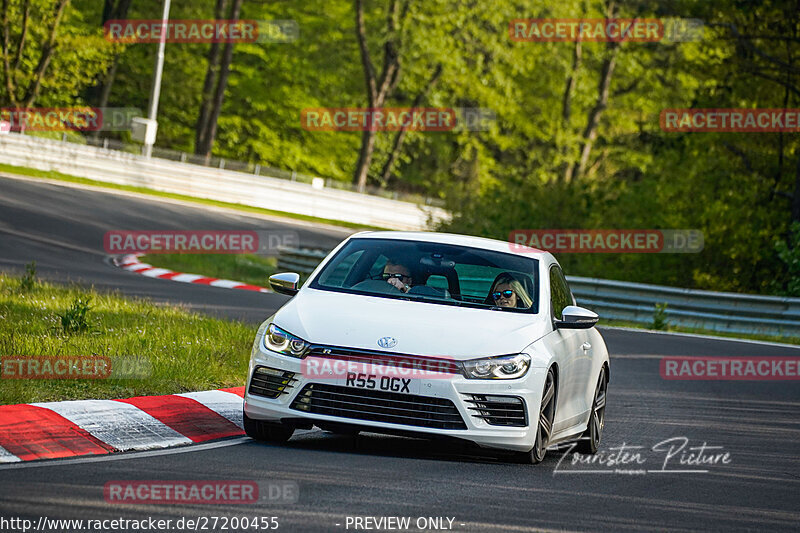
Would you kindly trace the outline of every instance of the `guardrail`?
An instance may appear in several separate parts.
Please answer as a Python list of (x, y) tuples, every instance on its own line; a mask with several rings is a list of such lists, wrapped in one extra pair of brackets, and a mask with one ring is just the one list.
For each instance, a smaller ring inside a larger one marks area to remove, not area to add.
[(325, 181), (320, 178), (316, 187), (311, 184), (265, 175), (266, 170), (256, 174), (163, 159), (105, 148), (12, 133), (0, 135), (0, 163), (62, 173), (109, 183), (149, 188), (155, 190), (244, 205), (390, 229), (409, 230), (427, 229), (432, 223), (448, 218), (449, 214), (439, 207), (403, 201), (322, 186)]
[[(664, 317), (669, 325), (731, 333), (759, 334), (800, 338), (800, 298), (777, 297), (706, 291), (572, 276), (567, 276), (578, 304), (594, 310), (604, 319), (621, 320), (643, 324), (653, 324), (657, 304), (665, 304)], [(324, 250), (294, 249), (285, 249), (279, 253), (278, 268), (308, 275), (328, 253)], [(472, 280), (464, 279), (461, 286), (468, 286)]]

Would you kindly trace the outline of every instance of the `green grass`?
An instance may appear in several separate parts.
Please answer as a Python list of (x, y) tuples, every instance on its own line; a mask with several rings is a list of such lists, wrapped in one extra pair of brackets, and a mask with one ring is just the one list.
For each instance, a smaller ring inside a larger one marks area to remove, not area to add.
[(237, 281), (268, 288), (268, 277), (277, 272), (277, 258), (271, 257), (264, 257), (248, 254), (153, 254), (140, 257), (140, 261), (156, 267), (169, 269), (175, 271)]
[[(666, 328), (658, 331), (681, 333), (687, 333), (729, 338), (733, 340), (740, 339), (764, 341), (780, 343), (785, 344), (800, 345), (800, 338), (796, 337), (765, 335), (723, 332), (698, 328), (694, 328), (672, 325), (668, 325)], [(603, 326), (616, 327), (624, 327), (648, 330), (653, 330), (650, 324), (643, 324), (620, 320), (615, 320), (603, 319), (602, 316), (598, 326), (602, 328)]]
[[(157, 305), (145, 300), (124, 298), (116, 294), (106, 294), (76, 286), (55, 286), (38, 281), (27, 291), (22, 285), (21, 278), (0, 274), (0, 356), (103, 356), (111, 358), (112, 364), (120, 358), (141, 358), (151, 370), (149, 377), (138, 379), (66, 379), (56, 380), (0, 378), (0, 404), (9, 404), (94, 398), (99, 399), (125, 398), (138, 395), (159, 395), (243, 385), (256, 327), (236, 322), (205, 317), (178, 307)], [(78, 300), (89, 301), (89, 308), (84, 317), (89, 327), (78, 329), (78, 333), (68, 333), (69, 327), (62, 326), (62, 318)]]
[(246, 212), (326, 224), (359, 230), (383, 230), (387, 228), (370, 226), (335, 220), (281, 211), (243, 205), (235, 203), (225, 202), (179, 194), (159, 191), (143, 187), (114, 184), (90, 179), (73, 176), (54, 171), (44, 171), (0, 163), (0, 171), (37, 178), (43, 178), (112, 189), (145, 194), (195, 203), (203, 205), (208, 205), (233, 209)]

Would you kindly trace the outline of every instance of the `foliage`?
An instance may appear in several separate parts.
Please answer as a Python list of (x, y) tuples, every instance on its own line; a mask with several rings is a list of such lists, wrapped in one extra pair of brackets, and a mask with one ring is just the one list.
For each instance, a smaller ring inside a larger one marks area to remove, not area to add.
[(655, 305), (653, 317), (653, 321), (651, 325), (652, 329), (657, 330), (665, 330), (668, 328), (667, 311), (668, 303), (659, 303)]
[[(452, 0), (398, 0), (403, 17), (396, 37), (401, 72), (387, 107), (409, 107), (440, 65), (443, 73), (422, 102), (426, 107), (491, 109), (496, 119), (481, 131), (409, 132), (387, 179), (383, 172), (396, 136), (391, 132), (378, 132), (368, 183), (442, 198), (454, 217), (440, 229), (505, 239), (513, 228), (619, 228), (698, 229), (704, 233), (705, 250), (696, 254), (567, 254), (557, 257), (569, 274), (739, 292), (782, 293), (799, 284), (796, 270), (785, 274), (787, 251), (774, 245), (800, 217), (791, 199), (800, 193), (800, 138), (790, 133), (683, 133), (662, 131), (658, 115), (665, 108), (800, 108), (800, 46), (793, 0), (676, 0), (668, 3), (645, 0), (617, 1), (616, 17), (692, 17), (705, 22), (703, 37), (695, 41), (625, 42), (615, 46), (598, 42), (517, 42), (508, 37), (509, 20), (520, 18), (604, 18), (610, 4), (601, 0), (566, 0), (559, 2)], [(260, 2), (245, 0), (241, 18), (258, 20), (293, 19), (299, 24), (299, 38), (292, 43), (236, 43), (228, 87), (220, 116), (214, 155), (350, 182), (355, 171), (361, 139), (360, 132), (312, 132), (301, 127), (300, 111), (316, 107), (357, 107), (366, 105), (364, 76), (356, 34), (354, 0), (310, 0), (303, 2)], [(101, 1), (72, 0), (59, 30), (59, 43), (39, 101), (50, 106), (83, 102), (82, 91), (116, 56), (119, 65), (108, 105), (147, 109), (156, 44), (111, 45), (101, 38)], [(159, 112), (158, 145), (192, 152), (209, 45), (168, 43)], [(382, 65), (390, 0), (364, 1), (366, 34), (374, 64)], [(171, 19), (213, 18), (215, 0), (173, 2)], [(151, 20), (160, 16), (161, 0), (133, 0), (128, 17)], [(30, 73), (49, 19), (44, 15), (31, 33), (40, 37), (24, 57), (24, 71)], [(607, 102), (600, 98), (604, 69), (612, 61)], [(591, 145), (583, 172), (572, 173), (588, 140)], [(32, 0), (41, 10), (56, 0)]]
[(785, 264), (786, 274), (784, 277), (785, 288), (779, 287), (777, 290), (788, 296), (800, 296), (800, 222), (796, 222), (791, 225), (790, 239), (791, 245), (787, 244), (785, 240), (779, 239), (776, 241), (775, 246), (779, 258)]
[(93, 330), (92, 325), (87, 317), (87, 314), (91, 308), (91, 298), (76, 297), (71, 304), (64, 312), (57, 314), (60, 324), (60, 332), (69, 335), (89, 332)]
[[(60, 17), (56, 16), (58, 6), (64, 0), (10, 0), (1, 7), (8, 19), (8, 45), (9, 69), (5, 68), (5, 61), (0, 61), (0, 81), (0, 107), (25, 105), (47, 107), (85, 105), (81, 95), (82, 91), (93, 83), (95, 77), (107, 67), (113, 54), (114, 46), (103, 38), (101, 28), (92, 24), (87, 18), (86, 13), (67, 2)], [(55, 25), (55, 42), (50, 50), (47, 45)], [(25, 24), (24, 8), (27, 4), (30, 10)], [(46, 68), (38, 75), (40, 67), (45, 60)], [(40, 88), (35, 91), (38, 79)]]
[(25, 275), (21, 278), (19, 288), (20, 292), (29, 292), (33, 290), (36, 286), (37, 282), (36, 275), (36, 262), (32, 261), (26, 265), (26, 271)]

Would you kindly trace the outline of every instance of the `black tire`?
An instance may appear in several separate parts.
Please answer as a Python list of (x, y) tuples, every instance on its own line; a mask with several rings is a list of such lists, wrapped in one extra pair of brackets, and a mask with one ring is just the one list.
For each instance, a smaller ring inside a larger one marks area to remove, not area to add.
[(556, 386), (555, 374), (552, 368), (548, 372), (543, 389), (542, 400), (539, 412), (539, 420), (537, 424), (537, 430), (535, 442), (533, 447), (530, 451), (518, 453), (516, 457), (519, 462), (527, 464), (538, 464), (543, 460), (546, 454), (547, 446), (551, 436), (555, 410)]
[(594, 395), (588, 426), (586, 431), (576, 445), (574, 451), (583, 454), (592, 455), (597, 453), (602, 436), (605, 419), (605, 411), (608, 388), (608, 378), (605, 366), (602, 366)]
[(294, 432), (294, 428), (279, 423), (262, 421), (250, 418), (243, 412), (243, 422), (245, 433), (255, 440), (263, 442), (284, 443), (290, 439)]

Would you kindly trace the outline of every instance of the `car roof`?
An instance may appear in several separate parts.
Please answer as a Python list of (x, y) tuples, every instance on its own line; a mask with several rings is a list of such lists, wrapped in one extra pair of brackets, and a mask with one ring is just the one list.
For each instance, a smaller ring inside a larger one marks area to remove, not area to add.
[(465, 246), (513, 254), (531, 258), (548, 260), (547, 262), (554, 261), (550, 253), (542, 250), (495, 239), (458, 234), (434, 232), (415, 231), (369, 231), (354, 234), (350, 238), (363, 238), (390, 239), (431, 242)]

